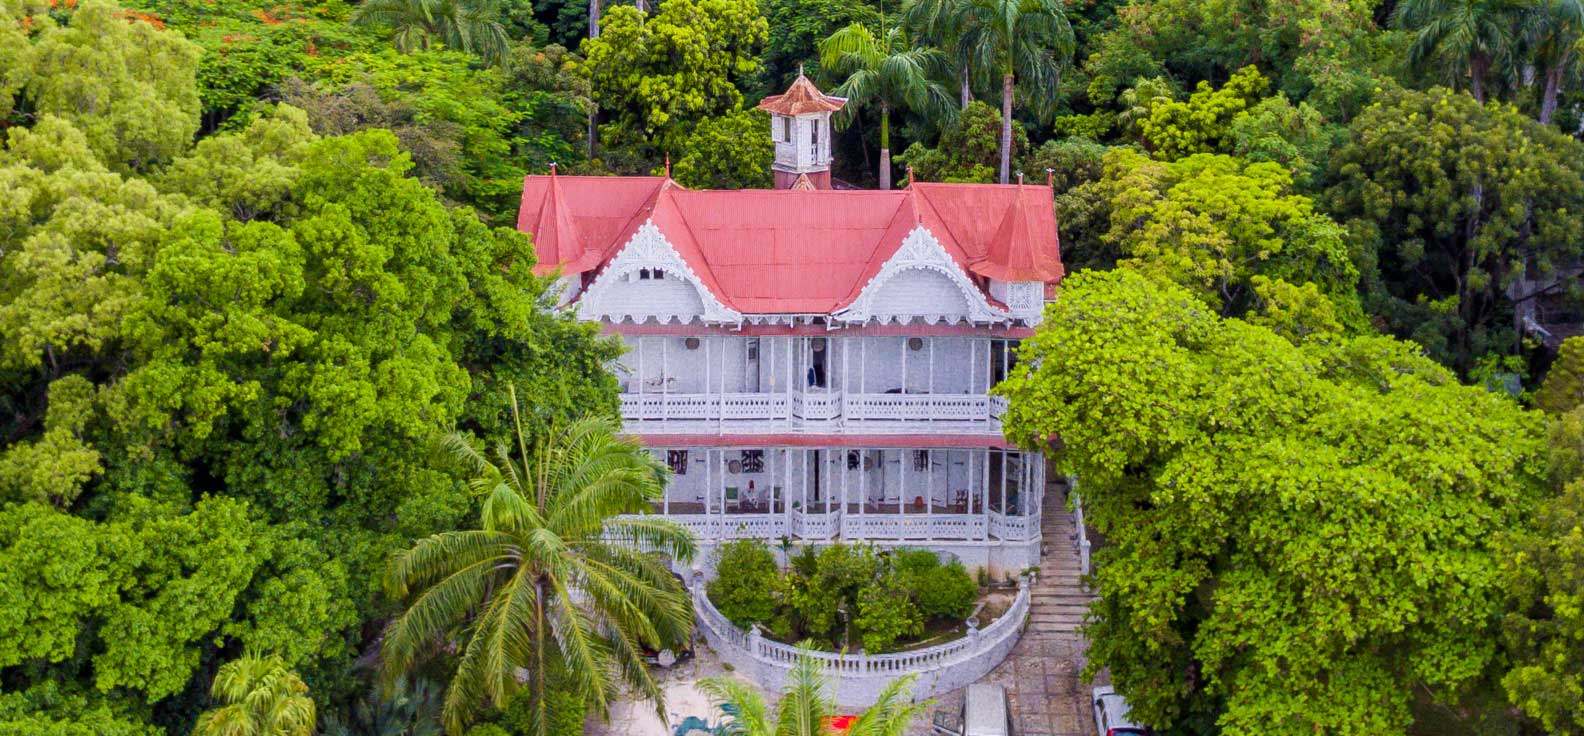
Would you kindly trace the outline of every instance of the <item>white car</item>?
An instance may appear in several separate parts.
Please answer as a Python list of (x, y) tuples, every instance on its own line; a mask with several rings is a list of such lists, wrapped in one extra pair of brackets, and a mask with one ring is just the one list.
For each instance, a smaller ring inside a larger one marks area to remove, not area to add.
[(1011, 736), (1010, 710), (1005, 688), (999, 685), (973, 684), (968, 687), (962, 708), (955, 711), (937, 711), (933, 717), (932, 732), (938, 736)]
[(1108, 685), (1094, 688), (1093, 705), (1097, 729), (1100, 736), (1148, 736), (1152, 733), (1149, 729), (1134, 722), (1129, 719), (1129, 707), (1124, 698)]

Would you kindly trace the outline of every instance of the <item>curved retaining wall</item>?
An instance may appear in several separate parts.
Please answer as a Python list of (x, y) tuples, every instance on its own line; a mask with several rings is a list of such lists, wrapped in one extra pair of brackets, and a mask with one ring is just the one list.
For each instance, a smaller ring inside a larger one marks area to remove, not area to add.
[[(1018, 592), (1010, 608), (986, 628), (969, 632), (966, 636), (940, 645), (901, 653), (874, 655), (817, 652), (813, 655), (823, 662), (837, 703), (850, 708), (871, 706), (888, 682), (907, 674), (917, 673), (911, 692), (914, 701), (959, 689), (982, 678), (1003, 661), (1015, 645), (1027, 621), (1030, 604), (1029, 579), (1021, 578)], [(693, 586), (693, 598), (699, 629), (721, 660), (768, 691), (778, 694), (798, 655), (796, 647), (766, 639), (755, 630), (738, 629), (718, 611), (708, 599), (701, 580)]]

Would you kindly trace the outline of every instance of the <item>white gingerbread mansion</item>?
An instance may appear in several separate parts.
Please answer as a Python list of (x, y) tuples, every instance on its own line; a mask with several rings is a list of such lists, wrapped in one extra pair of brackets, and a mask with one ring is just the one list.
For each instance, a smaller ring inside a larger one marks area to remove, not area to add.
[(655, 510), (695, 530), (705, 549), (731, 538), (865, 541), (947, 550), (970, 566), (1015, 570), (1038, 563), (1044, 462), (1007, 444), (1001, 433), (1002, 400), (986, 393), (1007, 374), (1014, 345), (1038, 323), (1045, 298), (1062, 275), (1050, 189), (1043, 186), (915, 183), (900, 191), (831, 190), (830, 117), (845, 100), (824, 95), (801, 76), (785, 94), (765, 99), (776, 147), (776, 190), (695, 191), (661, 177), (531, 176), (525, 182), (518, 227), (534, 236), (541, 274), (560, 273), (564, 300), (627, 344), (629, 353), (617, 366), (624, 424), (672, 468), (673, 480)]

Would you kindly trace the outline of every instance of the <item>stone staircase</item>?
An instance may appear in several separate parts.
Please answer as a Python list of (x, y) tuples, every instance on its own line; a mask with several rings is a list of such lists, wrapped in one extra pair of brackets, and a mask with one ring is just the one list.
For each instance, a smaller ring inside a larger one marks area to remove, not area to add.
[(1047, 485), (1043, 506), (1042, 531), (1043, 535), (1040, 570), (1031, 594), (1030, 622), (1024, 636), (1069, 638), (1076, 637), (1093, 597), (1080, 583), (1080, 561), (1076, 546), (1077, 531), (1073, 515), (1066, 508), (1066, 487), (1058, 480), (1052, 479)]

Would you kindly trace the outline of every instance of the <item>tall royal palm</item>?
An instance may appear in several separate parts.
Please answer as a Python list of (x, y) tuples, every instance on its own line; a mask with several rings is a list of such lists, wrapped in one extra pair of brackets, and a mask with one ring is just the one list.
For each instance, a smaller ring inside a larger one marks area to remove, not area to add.
[(838, 30), (820, 44), (822, 66), (831, 73), (848, 76), (832, 93), (850, 99), (838, 120), (844, 123), (851, 120), (855, 109), (871, 104), (877, 107), (880, 120), (880, 159), (878, 175), (880, 189), (889, 189), (891, 169), (889, 139), (890, 115), (893, 110), (909, 109), (925, 115), (949, 114), (953, 108), (949, 92), (934, 79), (946, 70), (946, 59), (938, 50), (914, 47), (902, 27), (891, 28), (878, 37), (863, 25), (855, 23)]
[(393, 558), (385, 581), (389, 593), (408, 606), (387, 628), (382, 653), (387, 682), (408, 671), (425, 655), (451, 646), (459, 656), (441, 708), (447, 731), (458, 734), (479, 707), (504, 705), (519, 688), (527, 688), (537, 735), (548, 732), (552, 692), (557, 689), (581, 694), (595, 711), (604, 714), (623, 681), (651, 700), (663, 715), (661, 693), (641, 660), (642, 646), (661, 648), (682, 641), (692, 628), (691, 601), (667, 567), (667, 558), (690, 561), (697, 547), (687, 530), (657, 516), (621, 517), (648, 510), (661, 493), (667, 470), (607, 419), (584, 419), (529, 439), (523, 432), (516, 397), (511, 395), (516, 435), (486, 458), (459, 435), (449, 439), (451, 451), (475, 470), (470, 485), (483, 498), (479, 530), (445, 532), (423, 539)]
[(1009, 182), (1012, 138), (1012, 116), (1016, 88), (1021, 85), (1036, 107), (1048, 109), (1053, 105), (1062, 69), (1070, 62), (1074, 48), (1074, 35), (1061, 4), (1055, 0), (957, 0), (961, 3), (957, 12), (961, 34), (958, 40), (966, 56), (981, 70), (992, 70), (1001, 82), (1002, 122), (999, 181), (1004, 184)]
[(1541, 123), (1549, 124), (1553, 118), (1564, 81), (1571, 75), (1576, 74), (1581, 63), (1580, 53), (1584, 48), (1584, 0), (1537, 0), (1523, 11), (1522, 41), (1526, 50), (1526, 55), (1541, 73), (1541, 100), (1538, 118)]
[[(827, 717), (838, 712), (828, 692), (828, 683), (819, 663), (805, 646), (785, 681), (785, 689), (773, 712), (767, 705), (761, 693), (743, 681), (726, 678), (710, 678), (700, 682), (700, 689), (717, 701), (726, 717), (721, 731), (728, 736), (835, 736)], [(845, 736), (903, 736), (912, 722), (930, 706), (932, 702), (910, 703), (907, 692), (915, 676), (909, 675), (895, 680), (888, 684), (875, 703), (849, 725)]]
[(1396, 25), (1415, 33), (1409, 49), (1409, 62), (1415, 65), (1439, 64), (1452, 73), (1452, 80), (1467, 77), (1471, 94), (1481, 103), (1485, 102), (1492, 73), (1505, 69), (1516, 39), (1517, 7), (1515, 0), (1403, 0), (1393, 12)]
[(489, 63), (496, 63), (505, 58), (509, 38), (499, 19), (500, 15), (496, 0), (368, 0), (359, 9), (353, 19), (356, 24), (390, 27), (394, 46), (404, 52), (429, 48), (437, 42), (450, 49), (475, 54)]
[(961, 0), (908, 0), (903, 9), (904, 27), (908, 28), (915, 40), (942, 50), (946, 53), (957, 78), (960, 108), (965, 110), (972, 100), (973, 68), (972, 61), (959, 42), (961, 33), (960, 20)]

